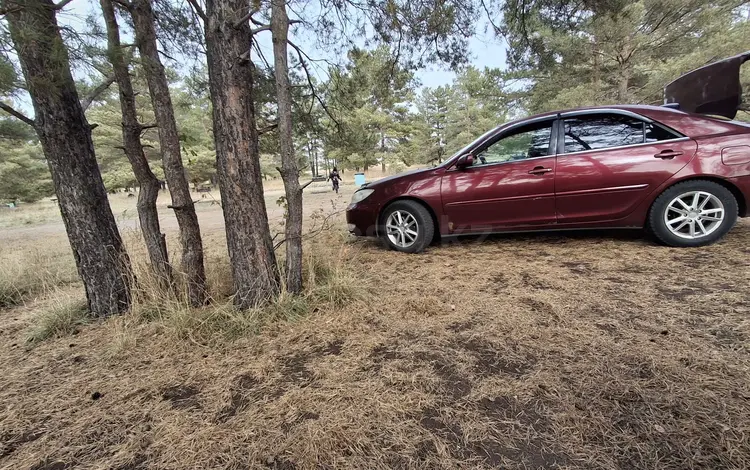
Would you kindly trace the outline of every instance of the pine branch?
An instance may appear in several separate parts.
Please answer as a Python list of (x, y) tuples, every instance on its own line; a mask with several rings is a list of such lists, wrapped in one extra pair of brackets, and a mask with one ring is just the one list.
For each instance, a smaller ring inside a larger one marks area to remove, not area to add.
[(254, 35), (263, 31), (267, 31), (271, 29), (271, 26), (269, 25), (264, 25), (257, 28), (251, 29), (251, 34)]
[(110, 76), (105, 78), (105, 80), (92, 90), (92, 92), (81, 100), (81, 106), (85, 112), (90, 106), (103, 92), (109, 88), (109, 87), (115, 80), (114, 76)]
[(234, 23), (233, 27), (236, 29), (238, 28), (244, 23), (251, 19), (252, 15), (256, 13), (257, 13), (257, 9), (251, 8), (247, 14)]
[(4, 8), (0, 8), (0, 16), (22, 10), (21, 6), (16, 5), (14, 6), (9, 6)]
[(300, 63), (305, 72), (305, 75), (312, 94), (319, 103), (328, 116), (333, 120), (337, 127), (342, 127), (333, 114), (332, 114), (327, 106), (317, 93), (309, 70), (304, 58), (306, 56), (309, 60), (309, 56), (305, 53), (295, 44), (291, 40), (287, 40), (287, 43), (297, 52)]
[(257, 129), (258, 135), (262, 135), (264, 134), (272, 131), (278, 127), (278, 122), (274, 122), (263, 127)]
[(187, 0), (189, 4), (193, 7), (193, 9), (198, 16), (205, 22), (207, 21), (207, 16), (205, 12), (198, 2), (197, 0)]
[(53, 9), (56, 10), (60, 10), (62, 9), (70, 3), (73, 1), (71, 0), (63, 0), (58, 3), (53, 5)]
[(8, 105), (4, 103), (0, 102), (0, 109), (1, 109), (25, 123), (33, 127), (35, 126), (35, 121)]

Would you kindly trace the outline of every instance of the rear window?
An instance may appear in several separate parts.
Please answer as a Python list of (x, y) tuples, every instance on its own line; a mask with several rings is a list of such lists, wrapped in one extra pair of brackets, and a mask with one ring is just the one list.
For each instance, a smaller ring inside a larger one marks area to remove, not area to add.
[(676, 137), (671, 132), (653, 123), (644, 123), (645, 127), (645, 141), (648, 143), (656, 142), (666, 140), (674, 139)]
[(596, 114), (564, 119), (564, 152), (569, 153), (603, 149), (663, 141), (676, 138), (671, 132), (659, 125), (628, 116), (616, 114)]

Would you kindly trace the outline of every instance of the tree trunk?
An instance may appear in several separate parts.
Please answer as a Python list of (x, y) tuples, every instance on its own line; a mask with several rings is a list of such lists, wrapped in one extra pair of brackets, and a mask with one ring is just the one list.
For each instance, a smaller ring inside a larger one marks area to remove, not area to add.
[(380, 148), (382, 157), (381, 158), (381, 168), (383, 175), (386, 171), (386, 167), (385, 150), (385, 133), (381, 131), (381, 143)]
[(315, 166), (315, 176), (320, 176), (320, 165), (317, 153), (317, 139), (313, 139), (313, 155)]
[(130, 283), (132, 279), (130, 264), (111, 210), (94, 151), (91, 135), (91, 128), (85, 117), (70, 70), (68, 54), (57, 25), (54, 6), (50, 0), (21, 0), (14, 3), (6, 18), (35, 112), (35, 127), (50, 169), (60, 209), (79, 273), (84, 285), (90, 312), (96, 316), (105, 316), (126, 311), (130, 303)]
[(124, 150), (139, 184), (137, 209), (142, 232), (152, 268), (158, 279), (166, 285), (171, 284), (172, 277), (165, 237), (161, 232), (156, 203), (160, 186), (159, 182), (151, 170), (141, 144), (140, 137), (142, 128), (137, 119), (135, 97), (129, 73), (128, 64), (125, 59), (120, 41), (119, 29), (112, 0), (100, 0), (107, 31), (108, 43), (108, 56), (113, 68), (115, 79), (118, 85), (120, 104), (122, 115), (122, 129)]
[(253, 75), (251, 62), (242, 55), (249, 52), (252, 35), (249, 24), (243, 22), (235, 27), (234, 23), (248, 10), (247, 0), (207, 0), (205, 29), (210, 92), (212, 104), (214, 135), (217, 158), (217, 174), (219, 182), (235, 293), (235, 305), (241, 308), (248, 308), (268, 300), (277, 294), (279, 289), (279, 277), (269, 226), (263, 191), (255, 111), (253, 101)]
[(626, 35), (623, 40), (620, 56), (619, 64), (618, 91), (618, 99), (621, 104), (626, 104), (629, 100), (628, 96), (629, 82), (631, 75), (630, 65), (631, 51), (631, 39), (630, 35)]
[(206, 287), (201, 234), (195, 209), (181, 156), (180, 145), (167, 78), (158, 53), (154, 17), (150, 0), (133, 0), (130, 9), (133, 20), (136, 39), (140, 53), (158, 128), (160, 146), (165, 176), (172, 199), (172, 204), (179, 227), (182, 247), (182, 264), (181, 269), (186, 277), (188, 300), (191, 305), (196, 306), (204, 304), (206, 300)]
[(628, 100), (628, 93), (629, 87), (630, 73), (628, 64), (620, 64), (620, 71), (618, 83), (618, 99), (619, 103), (623, 104), (627, 104)]
[(293, 146), (292, 111), (292, 101), (289, 78), (287, 48), (289, 21), (286, 10), (286, 0), (271, 0), (271, 26), (274, 60), (274, 72), (276, 84), (278, 111), (278, 126), (281, 160), (281, 174), (285, 189), (287, 205), (287, 215), (285, 225), (285, 235), (286, 257), (285, 262), (286, 290), (294, 295), (302, 291), (302, 236), (303, 202), (302, 192), (299, 182), (299, 172)]
[(308, 155), (308, 160), (310, 163), (311, 171), (311, 175), (313, 178), (315, 177), (317, 172), (316, 168), (316, 164), (313, 158), (312, 149), (312, 145), (311, 138), (308, 136), (307, 140), (306, 147)]

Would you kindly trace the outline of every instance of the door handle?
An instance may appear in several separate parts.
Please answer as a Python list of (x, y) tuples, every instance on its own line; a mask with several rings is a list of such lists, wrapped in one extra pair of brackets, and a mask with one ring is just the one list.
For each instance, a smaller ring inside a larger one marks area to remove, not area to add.
[(665, 150), (661, 152), (654, 155), (655, 158), (668, 159), (670, 159), (681, 155), (684, 153), (681, 151)]
[(549, 172), (554, 171), (550, 168), (546, 168), (541, 166), (538, 166), (527, 172), (530, 174), (537, 175), (542, 175)]

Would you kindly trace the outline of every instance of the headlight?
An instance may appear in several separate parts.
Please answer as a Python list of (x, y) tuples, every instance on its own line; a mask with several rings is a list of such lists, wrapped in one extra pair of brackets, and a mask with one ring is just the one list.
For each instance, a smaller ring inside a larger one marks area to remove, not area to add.
[(374, 191), (373, 189), (363, 189), (356, 191), (353, 196), (351, 203), (355, 204), (362, 201), (371, 195)]

